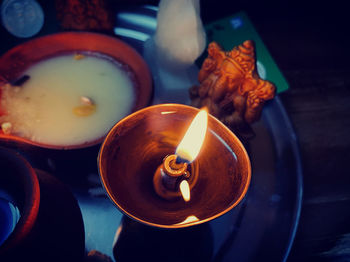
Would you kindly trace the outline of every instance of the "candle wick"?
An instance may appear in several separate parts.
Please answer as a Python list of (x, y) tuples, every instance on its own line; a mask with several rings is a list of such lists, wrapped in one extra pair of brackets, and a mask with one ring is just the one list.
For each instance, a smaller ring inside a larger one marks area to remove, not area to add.
[(185, 163), (189, 164), (191, 162), (185, 159), (180, 157), (181, 156), (176, 155), (176, 158), (175, 163), (178, 164)]

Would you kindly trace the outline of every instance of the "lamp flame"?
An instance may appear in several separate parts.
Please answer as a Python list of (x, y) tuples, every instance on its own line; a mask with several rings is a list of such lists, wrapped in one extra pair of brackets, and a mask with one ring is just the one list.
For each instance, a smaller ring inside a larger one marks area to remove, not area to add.
[(180, 191), (185, 202), (188, 202), (190, 199), (190, 188), (188, 183), (187, 180), (183, 180), (183, 182), (182, 180), (180, 184), (179, 188), (180, 186)]
[(204, 109), (197, 114), (191, 123), (185, 135), (178, 146), (175, 153), (177, 156), (189, 162), (193, 162), (199, 153), (203, 143), (205, 136), (207, 128), (208, 118), (208, 112)]

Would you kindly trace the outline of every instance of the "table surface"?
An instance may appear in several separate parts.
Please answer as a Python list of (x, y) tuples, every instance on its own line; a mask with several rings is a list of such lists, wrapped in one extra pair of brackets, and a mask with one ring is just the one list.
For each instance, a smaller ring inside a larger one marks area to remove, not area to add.
[[(280, 3), (275, 6), (269, 1), (267, 6), (261, 3), (254, 7), (242, 4), (241, 9), (245, 9), (262, 38), (290, 85), (290, 89), (280, 96), (294, 126), (298, 138), (303, 166), (303, 175), (304, 189), (301, 215), (295, 240), (288, 261), (350, 261), (350, 208), (350, 178), (347, 166), (350, 159), (350, 154), (348, 150), (350, 145), (350, 92), (349, 37), (344, 6), (334, 2), (332, 6), (314, 2), (307, 4), (295, 1), (291, 3)], [(209, 1), (208, 8), (215, 5)]]
[[(234, 1), (234, 5), (228, 1), (201, 0), (201, 14), (204, 24), (242, 10), (247, 13), (270, 52), (289, 83), (291, 88), (280, 95), (282, 101), (294, 127), (298, 138), (303, 166), (303, 201), (298, 230), (288, 261), (350, 261), (350, 253), (350, 177), (348, 168), (350, 141), (350, 79), (349, 50), (350, 38), (345, 5), (338, 2), (310, 2), (306, 4), (300, 1), (262, 1), (258, 2)], [(1, 27), (0, 32), (0, 47), (1, 55), (7, 47), (18, 40), (11, 36)], [(128, 4), (153, 4), (157, 5), (158, 1), (137, 0), (133, 1), (115, 1), (118, 8)], [(54, 8), (53, 1), (39, 1), (45, 10)], [(49, 24), (55, 18), (46, 16), (43, 31), (48, 30)]]

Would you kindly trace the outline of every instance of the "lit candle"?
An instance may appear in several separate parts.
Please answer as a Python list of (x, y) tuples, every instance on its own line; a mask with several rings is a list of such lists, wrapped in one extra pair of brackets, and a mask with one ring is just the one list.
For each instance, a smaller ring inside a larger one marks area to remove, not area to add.
[(208, 114), (206, 110), (201, 110), (192, 121), (183, 138), (179, 144), (174, 155), (170, 155), (165, 158), (161, 166), (157, 170), (153, 179), (154, 188), (158, 195), (166, 199), (171, 200), (181, 195), (186, 203), (191, 200), (190, 191), (195, 184), (196, 180), (189, 170), (189, 165), (197, 158), (204, 141), (206, 133), (208, 121)]

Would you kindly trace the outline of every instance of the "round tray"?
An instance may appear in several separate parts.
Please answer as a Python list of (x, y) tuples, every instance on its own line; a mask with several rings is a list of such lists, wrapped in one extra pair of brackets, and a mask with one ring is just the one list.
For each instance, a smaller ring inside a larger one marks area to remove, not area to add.
[[(231, 211), (209, 223), (213, 234), (213, 245), (214, 256), (212, 261), (286, 261), (293, 242), (297, 227), (301, 208), (302, 192), (302, 173), (300, 157), (295, 134), (280, 99), (277, 97), (265, 106), (261, 120), (252, 126), (257, 136), (251, 141), (249, 153), (252, 165), (252, 178), (250, 187), (244, 200)], [(105, 195), (99, 183), (97, 175), (91, 174), (87, 187), (72, 186), (82, 211), (85, 228), (87, 250), (96, 249), (112, 257), (114, 239), (123, 216)]]
[[(244, 200), (241, 204), (228, 213), (209, 223), (213, 232), (214, 254), (213, 261), (285, 261), (289, 254), (295, 235), (301, 210), (302, 190), (302, 170), (297, 138), (287, 114), (280, 99), (277, 95), (273, 100), (266, 103), (260, 121), (253, 125), (253, 129), (257, 136), (249, 142), (249, 153), (252, 164), (252, 178), (249, 190)], [(156, 22), (156, 16), (157, 8), (147, 6), (146, 7), (129, 10), (117, 14), (117, 27), (114, 32), (125, 41), (131, 44), (142, 54), (143, 46), (145, 40), (154, 33)], [(149, 21), (143, 23), (137, 21)]]
[[(285, 261), (290, 251), (297, 228), (301, 208), (302, 192), (302, 172), (300, 156), (296, 136), (289, 119), (278, 96), (265, 105), (260, 121), (254, 124), (253, 127), (256, 137), (250, 141), (249, 150), (252, 166), (252, 178), (249, 190), (244, 200), (231, 211), (209, 223), (212, 232), (213, 242), (213, 261)], [(51, 172), (69, 186), (77, 199), (82, 212), (84, 222), (86, 251), (95, 249), (113, 258), (113, 245), (123, 216), (108, 198), (101, 186), (97, 171), (95, 150), (93, 156), (82, 154), (80, 162), (70, 171), (63, 168), (64, 172)], [(144, 41), (155, 31), (157, 10), (153, 7), (148, 6), (131, 9), (117, 14), (117, 27), (114, 31), (116, 35), (142, 53)], [(45, 159), (48, 164), (48, 169), (53, 166), (52, 159)], [(69, 152), (77, 155), (82, 152)], [(55, 170), (60, 170), (57, 165)], [(184, 104), (189, 102), (184, 100)]]

